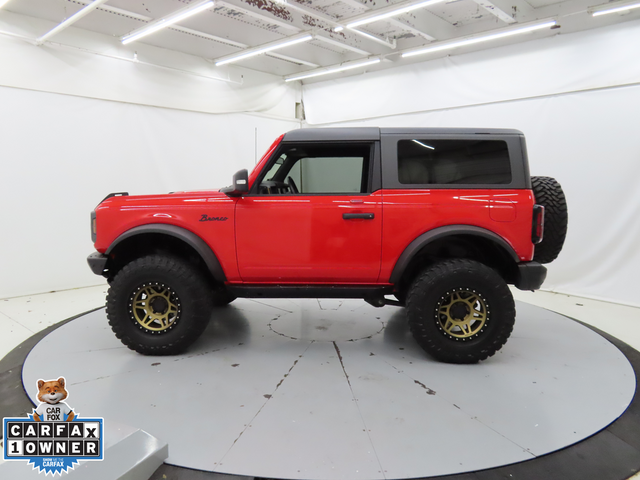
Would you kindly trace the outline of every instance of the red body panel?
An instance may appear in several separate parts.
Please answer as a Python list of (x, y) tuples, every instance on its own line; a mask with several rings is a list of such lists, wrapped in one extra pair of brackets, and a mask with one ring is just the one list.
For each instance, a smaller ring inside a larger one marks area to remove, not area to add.
[[(379, 192), (368, 196), (334, 195), (291, 195), (251, 196), (242, 198), (238, 201), (236, 213), (236, 235), (239, 272), (243, 281), (249, 283), (352, 283), (356, 284), (375, 283), (379, 276), (381, 252), (382, 216), (381, 196)], [(343, 219), (343, 213), (373, 213), (374, 219)]]
[[(185, 228), (202, 238), (210, 247), (218, 259), (229, 280), (239, 280), (238, 276), (234, 236), (235, 222), (235, 204), (237, 200), (216, 191), (201, 191), (152, 196), (120, 196), (107, 199), (96, 208), (97, 228), (97, 241), (94, 248), (103, 254), (118, 236), (135, 227), (150, 224), (167, 224)], [(204, 214), (210, 217), (227, 217), (225, 221), (201, 221)]]
[(484, 228), (500, 236), (514, 249), (521, 261), (530, 261), (533, 256), (533, 245), (531, 241), (531, 229), (534, 200), (531, 190), (431, 189), (383, 190), (383, 244), (380, 280), (387, 281), (399, 257), (407, 246), (420, 235), (436, 228), (449, 225), (466, 225)]
[[(534, 247), (530, 240), (532, 219), (533, 195), (530, 190), (417, 190), (403, 189), (379, 191), (367, 196), (333, 195), (294, 195), (229, 197), (216, 191), (181, 193), (168, 195), (111, 197), (97, 207), (97, 250), (103, 253), (118, 236), (137, 226), (157, 223), (174, 225), (193, 232), (207, 243), (219, 260), (229, 283), (368, 284), (386, 284), (399, 257), (407, 246), (420, 235), (436, 228), (449, 225), (468, 225), (484, 228), (500, 236), (515, 250), (521, 261), (531, 261)], [(374, 213), (373, 220), (344, 220), (342, 213)], [(203, 215), (227, 219), (223, 221), (202, 221)]]

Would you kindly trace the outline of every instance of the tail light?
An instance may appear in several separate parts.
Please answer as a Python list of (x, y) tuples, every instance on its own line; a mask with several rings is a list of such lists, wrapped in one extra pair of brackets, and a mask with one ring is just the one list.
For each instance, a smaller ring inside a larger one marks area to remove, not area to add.
[(544, 233), (544, 214), (545, 208), (541, 205), (534, 205), (533, 211), (532, 228), (532, 240), (533, 244), (538, 244), (542, 241)]
[(97, 230), (96, 215), (95, 211), (91, 211), (91, 239), (93, 243), (95, 243), (97, 239)]

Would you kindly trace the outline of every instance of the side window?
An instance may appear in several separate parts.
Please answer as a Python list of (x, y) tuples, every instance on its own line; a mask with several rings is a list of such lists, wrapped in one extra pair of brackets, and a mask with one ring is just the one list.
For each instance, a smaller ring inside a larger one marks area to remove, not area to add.
[(282, 154), (276, 161), (267, 173), (264, 178), (266, 180), (273, 180), (274, 176), (283, 164), (286, 159), (286, 154)]
[(465, 184), (469, 185), (490, 184), (510, 184), (512, 178), (510, 160), (506, 142), (501, 140), (432, 140), (419, 138), (398, 141), (398, 177), (401, 184)]
[(287, 145), (280, 153), (277, 160), (270, 168), (261, 182), (259, 190), (260, 194), (343, 194), (366, 193), (368, 189), (370, 158), (372, 149), (371, 145), (336, 144), (332, 145), (310, 144)]

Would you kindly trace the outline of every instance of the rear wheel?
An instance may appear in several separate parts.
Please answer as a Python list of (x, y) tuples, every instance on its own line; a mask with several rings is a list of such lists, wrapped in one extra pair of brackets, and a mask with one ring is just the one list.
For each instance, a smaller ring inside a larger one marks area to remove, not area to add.
[(418, 344), (428, 353), (440, 361), (451, 363), (475, 363), (494, 355), (506, 342), (511, 333), (515, 320), (515, 305), (511, 294), (504, 280), (492, 269), (478, 262), (464, 259), (455, 259), (441, 262), (430, 267), (417, 277), (407, 295), (407, 312), (411, 331)]
[(206, 280), (198, 270), (180, 258), (161, 255), (150, 255), (133, 261), (123, 267), (116, 275), (111, 283), (107, 296), (107, 316), (112, 329), (116, 335), (127, 347), (142, 354), (153, 355), (168, 355), (181, 353), (198, 338), (206, 327), (211, 313), (212, 302), (210, 289)]

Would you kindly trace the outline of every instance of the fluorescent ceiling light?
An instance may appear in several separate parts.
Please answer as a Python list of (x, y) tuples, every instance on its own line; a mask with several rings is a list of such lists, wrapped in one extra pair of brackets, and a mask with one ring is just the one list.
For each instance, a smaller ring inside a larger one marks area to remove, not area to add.
[(459, 47), (483, 42), (529, 32), (554, 26), (556, 24), (556, 20), (546, 21), (546, 22), (508, 30), (492, 34), (481, 36), (477, 36), (456, 41), (444, 42), (423, 49), (407, 52), (402, 55), (403, 58), (422, 54), (435, 52)]
[(9, 0), (0, 0), (0, 8), (1, 8), (9, 2), (7, 1), (11, 1)]
[(347, 23), (347, 28), (353, 28), (370, 23), (394, 16), (395, 16), (428, 6), (440, 3), (445, 0), (428, 0), (399, 8), (394, 9), (378, 14), (372, 13), (372, 15), (353, 22), (348, 24)]
[(205, 10), (212, 7), (214, 4), (214, 0), (202, 0), (177, 11), (170, 15), (157, 20), (122, 37), (121, 40), (125, 45), (173, 24), (181, 21)]
[[(36, 39), (36, 44), (41, 45), (49, 38), (70, 26), (94, 10), (100, 5), (106, 2), (108, 0), (96, 0), (87, 5), (70, 17), (42, 36)], [(9, 0), (0, 0), (0, 9), (5, 3)]]
[(607, 14), (623, 12), (638, 8), (640, 8), (640, 3), (635, 3), (631, 4), (623, 5), (618, 7), (610, 8), (598, 11), (594, 11), (592, 14), (593, 17)]
[(236, 54), (224, 57), (216, 61), (215, 65), (220, 66), (229, 63), (234, 62), (264, 53), (274, 50), (282, 48), (313, 39), (313, 36), (309, 34), (305, 34), (302, 36), (291, 38), (291, 37), (282, 41), (273, 42), (262, 46), (263, 47), (257, 47), (240, 52)]
[(310, 72), (291, 76), (289, 77), (285, 77), (285, 82), (295, 81), (318, 76), (325, 75), (357, 68), (364, 67), (370, 65), (376, 64), (380, 62), (380, 58), (373, 58), (375, 59), (370, 59), (363, 62), (359, 62), (347, 64), (344, 64), (340, 66), (331, 68), (331, 67)]
[(428, 149), (435, 150), (435, 147), (430, 146), (423, 143), (415, 139), (412, 140), (412, 141)]
[(392, 49), (396, 49), (396, 41), (394, 38), (392, 42), (390, 42), (387, 40), (378, 37), (378, 36), (370, 34), (358, 29), (351, 29), (352, 32), (362, 36), (385, 46)]

